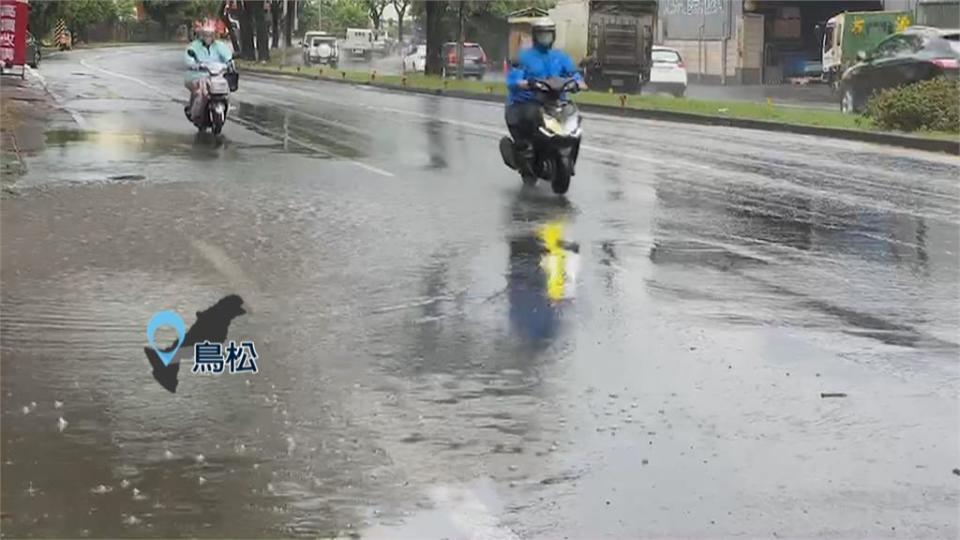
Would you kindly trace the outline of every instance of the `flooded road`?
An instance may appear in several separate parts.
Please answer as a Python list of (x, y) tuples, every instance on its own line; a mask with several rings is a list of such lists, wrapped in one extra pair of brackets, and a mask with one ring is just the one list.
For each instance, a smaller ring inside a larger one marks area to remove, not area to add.
[[(527, 191), (499, 159), (502, 108), (488, 103), (388, 93), (344, 85), (243, 75), (222, 139), (197, 134), (183, 116), (178, 51), (136, 47), (71, 53), (44, 61), (44, 82), (64, 108), (39, 129), (43, 148), (25, 159), (27, 172), (1, 202), (2, 535), (13, 537), (201, 537), (328, 536), (374, 538), (864, 537), (956, 538), (960, 456), (958, 393), (960, 242), (957, 158), (849, 142), (744, 130), (586, 116), (586, 144), (568, 198), (558, 200), (545, 185)], [(256, 341), (259, 373), (201, 375), (182, 368), (175, 395), (156, 384), (144, 353), (146, 324), (158, 310), (175, 310), (190, 327), (201, 313), (231, 293), (243, 297), (246, 313), (231, 321), (228, 339)]]

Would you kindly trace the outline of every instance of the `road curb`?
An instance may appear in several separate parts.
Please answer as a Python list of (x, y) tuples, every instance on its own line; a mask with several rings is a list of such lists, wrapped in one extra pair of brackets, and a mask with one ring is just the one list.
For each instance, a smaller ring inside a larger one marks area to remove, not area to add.
[[(865, 131), (780, 123), (761, 120), (733, 118), (680, 112), (578, 103), (578, 107), (585, 112), (615, 116), (702, 125), (729, 127), (805, 135), (811, 135), (853, 141), (871, 143), (932, 152), (960, 155), (960, 141), (926, 138), (902, 133)], [(305, 73), (290, 73), (260, 68), (247, 69), (248, 74), (272, 77), (285, 77), (370, 87), (399, 92), (502, 103), (505, 96), (496, 94), (480, 94), (472, 92), (452, 90), (416, 88), (406, 86), (321, 77)]]

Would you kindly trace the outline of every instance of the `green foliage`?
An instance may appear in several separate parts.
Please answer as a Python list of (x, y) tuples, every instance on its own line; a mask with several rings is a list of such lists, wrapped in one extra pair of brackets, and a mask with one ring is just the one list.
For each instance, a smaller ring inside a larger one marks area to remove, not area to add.
[(222, 0), (143, 0), (144, 7), (149, 17), (165, 28), (172, 27), (182, 24), (189, 24), (193, 21), (209, 17), (217, 17), (223, 5)]
[[(467, 17), (479, 17), (490, 16), (505, 19), (510, 13), (531, 7), (538, 7), (544, 9), (550, 9), (556, 5), (556, 0), (464, 0)], [(422, 21), (425, 14), (425, 2), (435, 0), (416, 0), (411, 3), (410, 13), (418, 20)], [(443, 17), (447, 19), (450, 13), (455, 20), (459, 2), (456, 0), (452, 0), (446, 3), (446, 12)]]
[(72, 0), (68, 2), (59, 2), (58, 16), (64, 18), (69, 28), (74, 29), (80, 36), (84, 36), (88, 26), (103, 22), (111, 22), (117, 20), (117, 4), (112, 0)]
[(316, 0), (301, 0), (298, 4), (299, 12), (298, 10), (299, 30), (302, 32), (317, 30), (317, 23), (318, 17)]
[(927, 130), (960, 133), (960, 84), (942, 77), (882, 91), (874, 95), (868, 102), (866, 115), (880, 128), (906, 131)]
[(358, 0), (338, 0), (329, 2), (333, 5), (329, 11), (329, 17), (325, 17), (327, 23), (330, 27), (325, 27), (328, 31), (337, 35), (345, 35), (346, 28), (367, 28), (370, 24), (369, 13), (364, 3)]
[(134, 20), (136, 17), (136, 0), (115, 0), (117, 16), (118, 19), (122, 21)]
[(47, 36), (53, 29), (59, 14), (60, 2), (52, 0), (36, 0), (30, 3), (30, 11), (28, 24), (32, 33), (39, 37)]
[[(341, 37), (345, 35), (346, 28), (366, 28), (370, 26), (369, 14), (365, 0), (322, 0), (322, 30)], [(305, 0), (302, 4), (300, 15), (300, 27), (302, 31), (316, 30), (318, 17), (317, 0)]]
[(217, 17), (223, 4), (221, 0), (190, 0), (186, 2), (182, 2), (183, 15), (189, 20), (195, 20), (210, 17)]
[(174, 0), (144, 0), (143, 3), (145, 11), (151, 19), (158, 22), (164, 27), (181, 22), (183, 15), (183, 10), (187, 3), (182, 1)]
[(385, 9), (388, 4), (388, 0), (362, 0), (362, 3), (365, 7), (370, 18), (373, 23), (375, 28), (380, 29), (382, 16)]

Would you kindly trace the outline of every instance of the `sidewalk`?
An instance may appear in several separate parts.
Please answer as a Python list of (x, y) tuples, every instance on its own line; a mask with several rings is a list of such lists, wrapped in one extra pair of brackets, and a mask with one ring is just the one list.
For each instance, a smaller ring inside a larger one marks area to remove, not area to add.
[(45, 128), (51, 116), (58, 108), (52, 97), (44, 88), (35, 74), (28, 72), (26, 80), (11, 76), (4, 76), (0, 81), (0, 144), (0, 188), (4, 194), (11, 191), (11, 187), (26, 170), (24, 156), (43, 149), (45, 138)]

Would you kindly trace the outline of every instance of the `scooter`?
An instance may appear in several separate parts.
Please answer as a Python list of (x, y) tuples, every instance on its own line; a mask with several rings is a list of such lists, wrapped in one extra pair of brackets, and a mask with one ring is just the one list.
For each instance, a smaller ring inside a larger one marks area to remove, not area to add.
[(541, 112), (539, 124), (536, 131), (532, 134), (533, 158), (522, 171), (518, 169), (519, 160), (517, 146), (511, 137), (505, 136), (500, 141), (500, 150), (504, 163), (509, 167), (520, 172), (525, 184), (532, 185), (539, 179), (550, 182), (554, 193), (563, 194), (568, 191), (571, 177), (575, 175), (575, 166), (580, 147), (582, 118), (576, 105), (566, 98), (566, 94), (580, 90), (576, 79), (552, 78), (546, 80), (535, 80), (530, 83), (532, 89), (537, 92), (541, 103)]
[[(199, 65), (198, 69), (206, 72), (209, 76), (208, 92), (206, 110), (200, 122), (193, 122), (200, 131), (210, 128), (214, 134), (220, 134), (224, 126), (229, 108), (229, 93), (237, 90), (238, 75), (232, 62), (227, 64), (216, 62), (206, 62)], [(190, 121), (190, 104), (185, 110)], [(197, 58), (191, 49), (187, 53), (192, 57)]]

